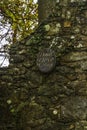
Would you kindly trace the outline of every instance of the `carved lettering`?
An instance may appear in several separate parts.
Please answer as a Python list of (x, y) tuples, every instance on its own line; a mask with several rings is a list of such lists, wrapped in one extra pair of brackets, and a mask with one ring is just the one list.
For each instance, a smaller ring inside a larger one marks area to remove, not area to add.
[(39, 52), (37, 56), (37, 60), (36, 63), (40, 71), (46, 73), (52, 71), (56, 64), (56, 58), (55, 54), (53, 50), (48, 48), (46, 48), (44, 49)]

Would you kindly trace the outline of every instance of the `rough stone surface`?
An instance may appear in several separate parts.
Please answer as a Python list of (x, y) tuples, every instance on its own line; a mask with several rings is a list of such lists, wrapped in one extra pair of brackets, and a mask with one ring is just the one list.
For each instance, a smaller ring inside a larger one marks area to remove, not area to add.
[[(78, 1), (76, 2), (72, 2), (67, 5), (62, 5), (62, 3), (58, 3), (54, 12), (47, 20), (43, 22), (33, 34), (25, 39), (19, 43), (13, 44), (10, 49), (10, 66), (6, 69), (0, 69), (0, 91), (0, 100), (5, 102), (2, 93), (4, 91), (4, 95), (9, 94), (8, 98), (13, 99), (12, 102), (16, 108), (19, 116), (17, 123), (17, 130), (21, 129), (26, 130), (87, 130), (87, 1)], [(40, 72), (36, 64), (36, 60), (38, 52), (45, 48), (51, 48), (55, 51), (56, 57), (56, 66), (51, 73), (45, 73)], [(9, 92), (5, 91), (8, 87), (8, 91)], [(18, 129), (18, 126), (22, 127)], [(14, 88), (14, 92), (12, 88)]]

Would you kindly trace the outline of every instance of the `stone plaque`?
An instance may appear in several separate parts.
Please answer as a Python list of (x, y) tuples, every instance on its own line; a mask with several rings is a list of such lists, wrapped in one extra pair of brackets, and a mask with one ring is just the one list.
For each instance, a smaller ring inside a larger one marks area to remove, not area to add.
[(47, 73), (53, 70), (56, 64), (56, 58), (55, 54), (53, 50), (48, 48), (46, 48), (42, 50), (38, 53), (37, 58), (37, 59), (36, 63), (38, 67), (41, 72)]

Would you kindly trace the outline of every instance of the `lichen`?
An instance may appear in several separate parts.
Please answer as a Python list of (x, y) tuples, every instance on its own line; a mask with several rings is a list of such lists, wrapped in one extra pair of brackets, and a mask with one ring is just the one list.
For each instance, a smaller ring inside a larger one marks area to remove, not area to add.
[(45, 30), (48, 32), (50, 29), (51, 28), (49, 24), (48, 24), (44, 26)]

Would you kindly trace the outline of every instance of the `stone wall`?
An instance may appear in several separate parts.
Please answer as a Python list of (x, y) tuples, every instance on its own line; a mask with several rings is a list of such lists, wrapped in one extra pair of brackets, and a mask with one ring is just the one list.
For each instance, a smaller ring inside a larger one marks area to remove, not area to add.
[[(77, 130), (87, 130), (87, 2), (85, 1), (83, 2), (71, 2), (66, 6), (59, 3), (58, 4), (53, 14), (49, 16), (49, 18), (42, 23), (33, 34), (22, 41), (18, 43), (12, 45), (10, 49), (10, 64), (8, 69), (4, 70), (0, 70), (0, 76), (1, 74), (0, 83), (0, 88), (8, 88), (9, 95), (7, 100), (11, 99), (10, 103), (6, 102), (11, 106), (12, 104), (12, 110), (16, 111), (18, 118), (16, 121), (16, 129), (18, 130), (22, 129), (23, 130)], [(42, 73), (39, 69), (36, 63), (38, 51), (45, 49), (43, 48), (50, 48), (55, 51), (56, 59), (56, 67), (49, 73)]]

